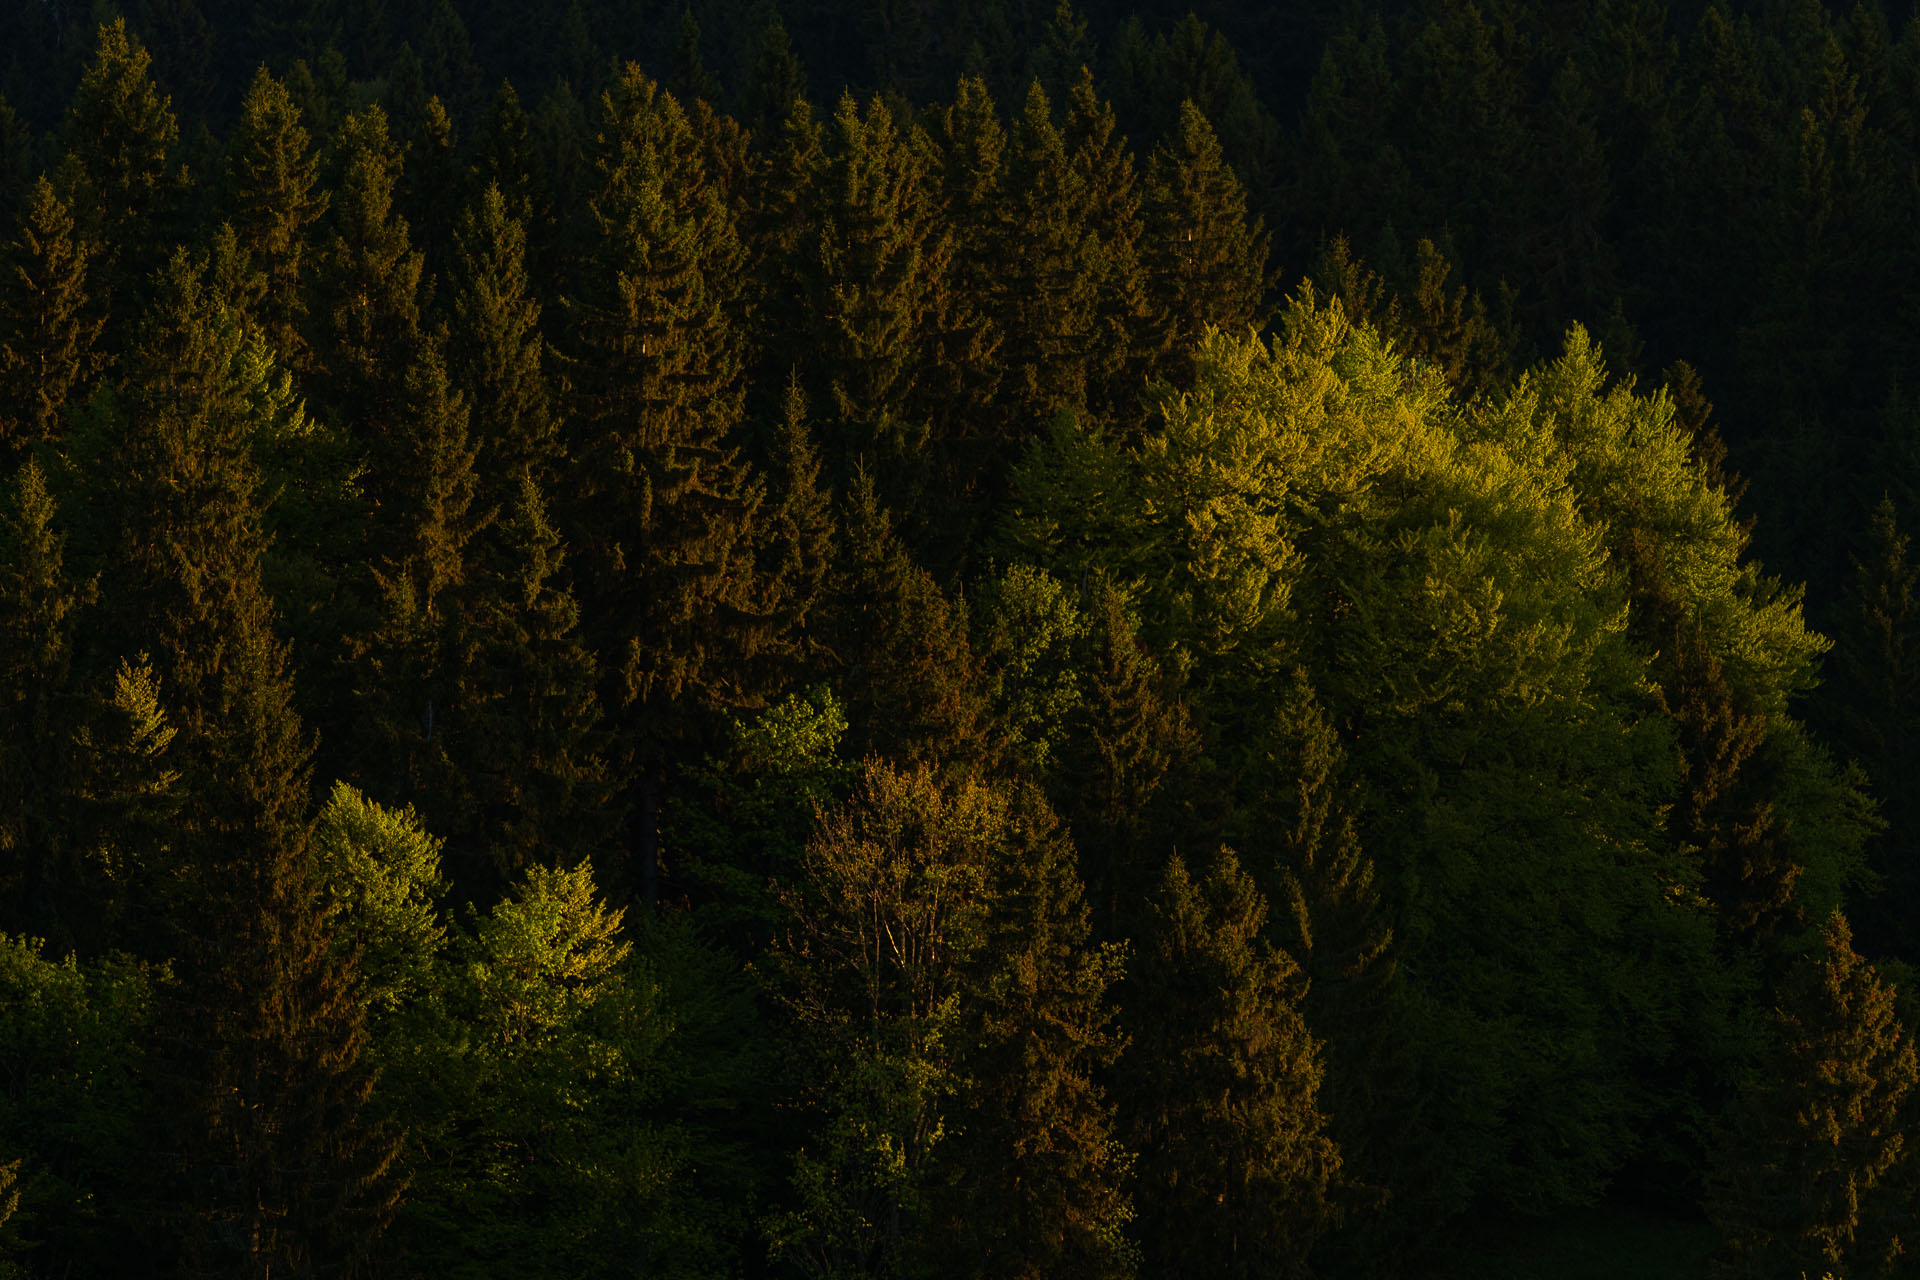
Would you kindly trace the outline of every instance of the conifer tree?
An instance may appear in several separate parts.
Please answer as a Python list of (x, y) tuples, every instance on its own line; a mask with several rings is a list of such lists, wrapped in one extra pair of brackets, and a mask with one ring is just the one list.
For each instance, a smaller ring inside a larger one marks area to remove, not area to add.
[(1086, 408), (1090, 370), (1100, 332), (1100, 262), (1088, 207), (1092, 198), (1069, 154), (1067, 142), (1054, 122), (1051, 102), (1037, 83), (1031, 86), (1014, 129), (999, 230), (1000, 277), (992, 311), (1007, 355), (1002, 391), (1008, 398), (1013, 444), (1059, 411)]
[(228, 176), (230, 196), (226, 206), (240, 246), (264, 278), (264, 293), (251, 320), (255, 321), (286, 366), (304, 368), (304, 275), (309, 256), (310, 228), (328, 209), (328, 193), (316, 189), (319, 161), (288, 88), (261, 67), (241, 104), (241, 114), (229, 143)]
[(79, 593), (67, 577), (64, 562), (65, 537), (53, 527), (54, 505), (39, 467), (30, 461), (18, 471), (0, 526), (0, 869), (0, 883), (5, 885), (10, 930), (53, 938), (65, 931), (48, 927), (60, 912), (58, 850), (66, 843), (60, 799), (71, 783), (61, 767), (68, 761), (66, 719), (74, 709), (64, 704), (71, 664)]
[(550, 194), (545, 190), (533, 144), (531, 122), (511, 81), (503, 81), (490, 105), (473, 144), (472, 185), (483, 193), (490, 185), (501, 190), (506, 212), (530, 235), (546, 233), (553, 214)]
[(1837, 637), (1836, 702), (1845, 746), (1856, 754), (1875, 786), (1887, 827), (1879, 836), (1875, 869), (1885, 881), (1885, 895), (1870, 907), (1872, 921), (1890, 945), (1907, 946), (1914, 920), (1914, 889), (1920, 878), (1914, 850), (1920, 841), (1920, 813), (1911, 794), (1916, 748), (1920, 748), (1920, 706), (1916, 705), (1913, 665), (1920, 655), (1920, 572), (1910, 559), (1910, 538), (1900, 525), (1898, 507), (1885, 495), (1871, 513), (1864, 555), (1855, 561), (1855, 577), (1848, 600), (1850, 614)]
[(766, 637), (755, 607), (752, 556), (763, 493), (741, 454), (743, 336), (728, 309), (746, 265), (733, 219), (708, 178), (699, 139), (676, 100), (631, 66), (603, 99), (597, 158), (599, 189), (590, 204), (596, 232), (591, 263), (573, 315), (573, 501), (570, 542), (578, 559), (576, 574), (607, 689), (607, 707), (631, 728), (622, 745), (640, 792), (634, 806), (638, 882), (645, 899), (656, 893), (659, 792), (673, 752), (711, 729), (716, 714), (751, 700), (743, 665)]
[(772, 449), (769, 467), (774, 499), (760, 574), (782, 620), (790, 671), (814, 669), (824, 650), (823, 627), (817, 625), (817, 612), (824, 612), (836, 563), (835, 526), (831, 496), (824, 484), (822, 466), (809, 426), (806, 399), (796, 380), (789, 383)]
[(845, 500), (840, 558), (833, 591), (834, 649), (851, 726), (850, 748), (857, 755), (871, 754), (901, 762), (947, 761), (957, 763), (979, 760), (995, 749), (982, 732), (988, 706), (968, 636), (964, 607), (947, 599), (901, 541), (866, 472), (855, 473)]
[[(573, 865), (605, 849), (615, 827), (614, 790), (606, 762), (608, 739), (595, 689), (598, 671), (580, 632), (580, 610), (563, 580), (563, 549), (537, 485), (523, 475), (515, 500), (499, 517), (471, 561), (469, 584), (460, 593), (454, 631), (440, 659), (446, 678), (445, 725), (451, 792), (442, 802), (457, 855), (469, 850), (482, 869), (504, 883), (536, 865)], [(471, 881), (473, 868), (455, 868)]]
[(469, 544), (475, 532), (473, 450), (468, 439), (466, 404), (449, 382), (437, 339), (424, 339), (407, 377), (406, 396), (394, 423), (404, 433), (371, 441), (369, 483), (376, 505), (369, 527), (373, 556), (370, 566), (378, 619), (370, 633), (355, 639), (357, 709), (363, 721), (360, 731), (371, 753), (358, 764), (364, 789), (420, 805), (432, 818), (441, 816), (441, 799), (454, 785), (439, 720), (448, 713), (443, 650), (456, 614), (455, 595), (468, 578)]
[(795, 104), (808, 98), (806, 75), (778, 12), (770, 8), (765, 23), (755, 41), (752, 61), (740, 97), (740, 119), (751, 135), (764, 143), (776, 137), (791, 114)]
[(891, 499), (917, 511), (927, 478), (918, 472), (928, 453), (928, 426), (920, 381), (930, 336), (939, 326), (952, 242), (941, 224), (929, 141), (919, 129), (897, 128), (887, 107), (876, 98), (863, 113), (849, 94), (842, 97), (833, 119), (831, 160), (820, 185), (817, 238), (809, 259), (810, 330), (817, 345), (814, 363), (837, 429), (833, 457), (842, 476), (849, 473), (853, 459), (867, 458)]
[(1179, 701), (1154, 656), (1140, 642), (1137, 623), (1118, 589), (1103, 577), (1091, 588), (1089, 652), (1084, 660), (1085, 694), (1073, 712), (1052, 781), (1056, 802), (1076, 833), (1095, 912), (1103, 937), (1129, 936), (1141, 905), (1153, 891), (1164, 851), (1154, 837), (1164, 834), (1162, 786), (1198, 753), (1200, 744), (1185, 705)]
[(1182, 104), (1177, 135), (1156, 147), (1148, 163), (1143, 204), (1149, 244), (1150, 284), (1155, 314), (1167, 328), (1165, 341), (1172, 345), (1170, 370), (1187, 369), (1185, 353), (1197, 345), (1208, 325), (1238, 333), (1252, 323), (1266, 287), (1267, 235), (1258, 221), (1249, 221), (1245, 191), (1224, 158), (1212, 128), (1191, 101)]
[(96, 294), (109, 301), (113, 327), (107, 338), (109, 350), (121, 351), (133, 329), (132, 304), (159, 257), (160, 231), (155, 220), (163, 216), (175, 182), (166, 165), (179, 130), (168, 98), (160, 93), (150, 74), (150, 57), (129, 32), (123, 18), (101, 25), (94, 53), (83, 74), (68, 115), (66, 160), (60, 172), (61, 194), (81, 216), (81, 233), (96, 260)]
[(397, 115), (394, 124), (405, 161), (396, 193), (397, 203), (410, 220), (413, 241), (435, 277), (443, 277), (449, 264), (454, 227), (468, 197), (458, 153), (454, 122), (438, 95), (429, 97), (408, 115)]
[(1007, 134), (991, 94), (978, 78), (962, 78), (953, 101), (938, 117), (937, 143), (943, 217), (952, 229), (951, 316), (931, 370), (937, 428), (948, 443), (955, 488), (977, 492), (987, 509), (998, 499), (1010, 448), (1000, 447), (1008, 430), (999, 396), (1002, 335), (995, 320), (1002, 248), (1000, 219), (1007, 162)]
[(1358, 801), (1338, 735), (1304, 670), (1296, 670), (1277, 700), (1273, 723), (1257, 743), (1243, 807), (1228, 824), (1231, 836), (1263, 860), (1252, 869), (1275, 911), (1269, 934), (1299, 964), (1311, 984), (1302, 1008), (1310, 1026), (1326, 1045), (1326, 1072), (1320, 1098), (1352, 1181), (1366, 1180), (1376, 1187), (1392, 1184), (1397, 1116), (1404, 1112), (1405, 1078), (1394, 1018), (1393, 988), (1397, 977), (1392, 933), (1372, 862), (1361, 848), (1357, 830)]
[(31, 131), (14, 108), (0, 95), (0, 207), (13, 208), (25, 197), (33, 171), (34, 141)]
[(781, 116), (757, 139), (751, 213), (746, 226), (754, 293), (758, 304), (753, 339), (758, 355), (755, 385), (783, 385), (808, 358), (806, 318), (809, 312), (807, 261), (821, 176), (827, 162), (821, 125), (814, 118), (813, 107), (803, 95), (785, 102)]
[(1080, 215), (1089, 234), (1086, 252), (1095, 283), (1095, 325), (1088, 368), (1090, 404), (1097, 412), (1128, 419), (1139, 403), (1150, 368), (1149, 359), (1153, 322), (1147, 277), (1140, 255), (1144, 231), (1132, 153), (1111, 106), (1097, 91), (1090, 70), (1082, 66), (1068, 94), (1063, 136), (1082, 203)]
[(348, 429), (358, 435), (391, 423), (403, 395), (405, 374), (421, 332), (419, 295), (424, 259), (411, 245), (408, 225), (394, 207), (402, 154), (389, 135), (385, 113), (375, 105), (346, 117), (335, 141), (342, 175), (330, 210), (330, 223), (315, 271), (314, 298), (310, 308), (315, 356), (322, 374), (317, 380), (324, 402), (342, 417)]
[(333, 955), (328, 919), (304, 855), (310, 746), (291, 703), (286, 650), (272, 631), (272, 607), (260, 580), (263, 499), (252, 460), (259, 367), (240, 360), (240, 328), (204, 281), (204, 267), (181, 251), (164, 273), (130, 366), (128, 413), (95, 481), (108, 494), (119, 525), (107, 597), (117, 636), (146, 639), (178, 716), (177, 760), (193, 803), (181, 811), (177, 853), (160, 886), (179, 976), (159, 1053), (173, 1102), (167, 1122), (178, 1159), (164, 1194), (192, 1264), (255, 1274), (345, 1263), (362, 1251), (387, 1205), (381, 1183), (393, 1146), (366, 1118), (372, 1078), (364, 1062), (365, 1029), (352, 956)]
[(1168, 864), (1127, 1004), (1132, 1042), (1122, 1065), (1127, 1136), (1140, 1152), (1141, 1237), (1146, 1268), (1161, 1275), (1189, 1269), (1220, 1276), (1306, 1276), (1308, 1251), (1335, 1217), (1329, 1198), (1342, 1163), (1320, 1110), (1321, 1049), (1300, 1011), (1308, 981), (1290, 957), (1265, 938), (1267, 903), (1231, 851), (1223, 850), (1198, 884), (1177, 855)]
[(90, 249), (77, 235), (71, 211), (44, 176), (35, 183), (23, 208), (18, 236), (6, 255), (4, 276), (0, 278), (0, 460), (16, 463), (35, 444), (54, 441), (61, 435), (61, 415), (68, 402), (85, 391), (102, 362), (96, 348), (103, 321), (89, 287)]
[(1771, 941), (1800, 919), (1794, 889), (1802, 869), (1791, 854), (1758, 774), (1769, 725), (1765, 713), (1752, 709), (1731, 685), (1720, 660), (1709, 648), (1703, 625), (1698, 620), (1673, 624), (1669, 648), (1656, 672), (1664, 711), (1675, 722), (1682, 759), (1681, 797), (1675, 815), (1680, 836), (1696, 849), (1704, 875), (1704, 887), (1728, 936), (1743, 940)]
[(1724, 1237), (1715, 1273), (1735, 1277), (1886, 1274), (1912, 1233), (1909, 1168), (1913, 1158), (1903, 1126), (1909, 1121), (1911, 1096), (1920, 1077), (1913, 1043), (1894, 1012), (1895, 991), (1852, 948), (1851, 931), (1837, 912), (1821, 928), (1815, 948), (1792, 972), (1773, 1014), (1773, 1041), (1756, 1074), (1730, 1108), (1708, 1184), (1707, 1210)]
[(554, 480), (559, 442), (544, 367), (545, 344), (539, 326), (541, 311), (527, 276), (525, 229), (499, 185), (491, 183), (463, 216), (456, 234), (456, 264), (448, 358), (451, 374), (470, 402), (481, 511), (500, 511), (518, 499), (521, 482), (529, 479), (544, 491)]

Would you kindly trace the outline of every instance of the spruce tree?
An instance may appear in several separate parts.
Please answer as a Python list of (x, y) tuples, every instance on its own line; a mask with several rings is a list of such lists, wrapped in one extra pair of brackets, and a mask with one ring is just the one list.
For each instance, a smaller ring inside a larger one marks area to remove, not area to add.
[(463, 881), (509, 882), (532, 866), (571, 866), (602, 851), (615, 832), (614, 786), (607, 764), (609, 738), (596, 693), (597, 667), (581, 635), (579, 608), (563, 581), (564, 551), (537, 485), (524, 475), (514, 502), (501, 513), (473, 557), (450, 637), (440, 658), (445, 680), (444, 728), (451, 787), (441, 806), (456, 857), (469, 854), (477, 866), (455, 865)]
[(1081, 67), (1069, 92), (1062, 133), (1081, 202), (1080, 218), (1089, 236), (1084, 250), (1095, 287), (1094, 325), (1087, 369), (1090, 407), (1113, 420), (1130, 421), (1140, 403), (1149, 371), (1154, 322), (1142, 252), (1143, 227), (1132, 153), (1109, 103), (1099, 95), (1089, 69)]
[(930, 574), (919, 565), (897, 534), (868, 474), (856, 472), (845, 500), (840, 555), (832, 592), (833, 648), (851, 726), (849, 745), (856, 755), (871, 754), (901, 762), (973, 762), (989, 759), (997, 747), (983, 731), (989, 706), (970, 642), (963, 604), (949, 601)]
[(1003, 447), (1008, 425), (999, 400), (1002, 335), (994, 319), (1003, 241), (999, 221), (1007, 170), (1007, 134), (992, 96), (980, 79), (962, 78), (953, 101), (937, 118), (937, 143), (943, 219), (951, 226), (953, 252), (950, 317), (939, 353), (928, 372), (933, 382), (936, 423), (952, 457), (951, 470), (957, 489), (977, 492), (987, 508), (996, 502), (1012, 448)]
[(441, 721), (448, 713), (444, 648), (457, 613), (456, 593), (468, 579), (469, 545), (475, 533), (473, 451), (468, 438), (466, 405), (448, 380), (438, 340), (424, 339), (406, 381), (405, 397), (394, 423), (405, 433), (372, 441), (368, 486), (377, 501), (370, 523), (372, 597), (377, 620), (369, 632), (354, 639), (357, 735), (364, 748), (355, 770), (364, 790), (400, 802), (415, 803), (433, 818), (441, 817), (443, 799), (456, 785)]
[(309, 308), (320, 398), (356, 436), (389, 428), (404, 393), (404, 379), (421, 331), (419, 295), (424, 259), (411, 245), (408, 224), (393, 207), (402, 153), (389, 135), (385, 113), (375, 105), (346, 117), (335, 141), (341, 175), (314, 275), (314, 296)]
[(241, 114), (229, 142), (227, 210), (241, 248), (264, 278), (265, 290), (253, 319), (287, 367), (305, 368), (304, 308), (310, 229), (328, 208), (327, 192), (316, 189), (319, 161), (288, 88), (261, 67), (241, 104)]
[(1390, 1188), (1395, 1177), (1396, 1117), (1405, 1113), (1405, 1070), (1395, 1022), (1393, 933), (1372, 862), (1361, 848), (1357, 827), (1359, 796), (1339, 737), (1304, 670), (1296, 670), (1277, 698), (1272, 722), (1258, 738), (1238, 810), (1228, 823), (1231, 836), (1261, 859), (1250, 868), (1275, 910), (1269, 934), (1301, 967), (1311, 984), (1302, 1008), (1309, 1025), (1326, 1045), (1326, 1072), (1320, 1096), (1331, 1136), (1339, 1143), (1350, 1182)]
[(1164, 1275), (1187, 1270), (1219, 1276), (1306, 1276), (1308, 1251), (1336, 1217), (1330, 1199), (1342, 1165), (1320, 1109), (1321, 1047), (1301, 1014), (1308, 981), (1296, 963), (1266, 938), (1267, 902), (1230, 850), (1222, 850), (1198, 884), (1177, 855), (1167, 865), (1126, 1003), (1131, 1043), (1121, 1066), (1126, 1136), (1140, 1153), (1141, 1242), (1148, 1272)]
[(1913, 1043), (1894, 1012), (1895, 991), (1854, 951), (1847, 921), (1836, 912), (1821, 928), (1816, 945), (1789, 977), (1773, 1015), (1773, 1041), (1758, 1071), (1730, 1107), (1708, 1182), (1707, 1209), (1724, 1240), (1715, 1274), (1733, 1277), (1885, 1274), (1911, 1238), (1911, 1150), (1904, 1130), (1919, 1072)]
[(1051, 102), (1037, 83), (1030, 88), (1014, 129), (998, 229), (999, 278), (992, 309), (1006, 355), (1002, 393), (1007, 397), (1012, 449), (1059, 410), (1083, 410), (1087, 405), (1089, 370), (1099, 332), (1100, 289), (1097, 244), (1087, 217), (1089, 197), (1083, 177), (1070, 162), (1066, 141), (1054, 122)]
[(831, 576), (836, 566), (835, 523), (831, 495), (824, 483), (822, 465), (812, 437), (804, 394), (796, 381), (789, 383), (770, 454), (769, 476), (773, 486), (773, 505), (762, 552), (761, 575), (768, 595), (781, 618), (789, 673), (817, 669), (826, 647), (819, 617), (829, 602)]
[(80, 594), (69, 580), (64, 563), (65, 536), (54, 528), (54, 505), (39, 467), (29, 460), (18, 472), (0, 526), (0, 884), (5, 884), (9, 930), (65, 941), (66, 928), (54, 927), (65, 905), (61, 850), (71, 847), (61, 800), (73, 781), (63, 766), (69, 763), (67, 744), (73, 710), (66, 697)]
[(78, 236), (70, 209), (44, 176), (35, 183), (23, 208), (18, 236), (6, 255), (4, 276), (0, 278), (0, 460), (16, 465), (33, 445), (57, 440), (62, 433), (61, 414), (69, 402), (84, 393), (103, 362), (96, 349), (103, 321), (89, 287), (90, 249)]
[(530, 234), (537, 228), (544, 234), (553, 215), (550, 197), (545, 190), (533, 145), (531, 122), (510, 80), (502, 82), (484, 118), (473, 144), (472, 187), (483, 192), (491, 185), (501, 191), (507, 213)]
[(815, 119), (812, 106), (803, 95), (785, 102), (783, 113), (766, 134), (757, 136), (751, 214), (745, 227), (757, 305), (753, 344), (758, 356), (753, 384), (757, 387), (783, 386), (809, 356), (806, 317), (809, 313), (807, 261), (813, 247), (812, 232), (821, 176), (827, 162), (822, 127)]
[(1920, 571), (1911, 560), (1909, 535), (1901, 528), (1898, 507), (1885, 495), (1871, 513), (1863, 555), (1855, 560), (1845, 625), (1838, 629), (1834, 684), (1841, 742), (1862, 763), (1875, 787), (1887, 825), (1876, 841), (1874, 867), (1884, 882), (1885, 894), (1867, 908), (1874, 930), (1889, 946), (1910, 947), (1920, 866), (1914, 854), (1920, 843), (1920, 806), (1916, 806), (1910, 784), (1920, 743), (1920, 705), (1916, 705), (1913, 667), (1920, 654)]
[(1034, 787), (1012, 786), (1006, 831), (994, 862), (995, 903), (979, 986), (979, 1020), (968, 1039), (976, 1047), (964, 1065), (970, 1083), (954, 1142), (950, 1177), (960, 1192), (944, 1207), (944, 1230), (954, 1234), (959, 1256), (977, 1258), (976, 1267), (1014, 1276), (1100, 1278), (1133, 1274), (1125, 1232), (1133, 1216), (1128, 1159), (1101, 1077), (1123, 1048), (1110, 995), (1123, 970), (1121, 947), (1093, 942), (1073, 842)]
[(1249, 219), (1245, 191), (1225, 160), (1209, 122), (1190, 101), (1182, 104), (1177, 135), (1156, 147), (1148, 163), (1143, 204), (1147, 233), (1147, 258), (1153, 310), (1171, 347), (1162, 366), (1182, 383), (1189, 366), (1188, 356), (1209, 325), (1238, 334), (1252, 324), (1266, 287), (1267, 234), (1258, 221)]
[(333, 953), (330, 924), (304, 854), (311, 746), (292, 707), (285, 646), (272, 633), (272, 607), (260, 580), (263, 498), (252, 458), (260, 369), (239, 359), (240, 328), (204, 281), (204, 266), (181, 252), (168, 264), (130, 363), (127, 412), (94, 480), (118, 516), (106, 596), (114, 635), (151, 643), (162, 687), (177, 710), (179, 769), (193, 803), (181, 809), (175, 855), (158, 885), (178, 975), (159, 1046), (174, 1164), (161, 1195), (192, 1265), (254, 1274), (345, 1264), (364, 1250), (388, 1203), (381, 1181), (393, 1149), (366, 1116), (373, 1077), (362, 1059), (366, 1032), (352, 956)]
[(606, 685), (606, 705), (628, 728), (621, 744), (629, 777), (636, 779), (634, 847), (638, 887), (649, 902), (657, 892), (659, 798), (669, 760), (713, 729), (717, 715), (753, 700), (744, 669), (766, 632), (756, 610), (752, 556), (763, 493), (741, 454), (743, 337), (727, 306), (740, 290), (745, 261), (732, 216), (707, 175), (699, 139), (677, 101), (631, 65), (604, 97), (596, 160), (599, 188), (590, 205), (595, 232), (590, 262), (572, 314), (572, 499), (569, 524), (581, 599)]
[(832, 456), (840, 476), (849, 475), (854, 459), (867, 459), (893, 503), (918, 511), (928, 482), (923, 470), (930, 446), (921, 379), (929, 339), (939, 325), (951, 249), (950, 236), (941, 225), (929, 141), (919, 129), (897, 127), (888, 108), (876, 98), (863, 113), (849, 94), (841, 98), (832, 123), (831, 161), (822, 179), (817, 209), (818, 229), (807, 267), (811, 313), (807, 324), (817, 346), (812, 362), (835, 426)]
[(525, 224), (512, 213), (508, 198), (497, 184), (490, 184), (463, 216), (457, 234), (448, 360), (452, 376), (470, 404), (481, 511), (502, 511), (518, 499), (522, 480), (530, 480), (544, 491), (555, 479), (559, 442), (544, 365), (545, 345), (539, 326), (541, 311), (527, 276)]
[(1058, 767), (1052, 771), (1052, 795), (1080, 842), (1096, 920), (1105, 938), (1129, 937), (1141, 907), (1156, 887), (1168, 824), (1163, 786), (1199, 753), (1200, 743), (1188, 712), (1154, 656), (1144, 647), (1124, 596), (1104, 576), (1091, 587), (1089, 643), (1082, 667), (1084, 694), (1071, 716)]
[(155, 223), (166, 216), (176, 179), (168, 170), (169, 153), (179, 135), (169, 98), (161, 94), (150, 75), (150, 57), (129, 32), (123, 18), (101, 25), (94, 53), (81, 77), (66, 123), (66, 157), (59, 174), (61, 193), (80, 217), (80, 231), (96, 261), (96, 293), (108, 301), (111, 326), (106, 338), (109, 351), (123, 351), (134, 327), (133, 307), (149, 272), (159, 264), (163, 229)]
[(453, 120), (439, 96), (431, 96), (406, 116), (396, 113), (394, 125), (405, 161), (396, 192), (396, 202), (411, 222), (413, 243), (418, 247), (434, 278), (444, 276), (448, 267), (455, 224), (468, 198)]

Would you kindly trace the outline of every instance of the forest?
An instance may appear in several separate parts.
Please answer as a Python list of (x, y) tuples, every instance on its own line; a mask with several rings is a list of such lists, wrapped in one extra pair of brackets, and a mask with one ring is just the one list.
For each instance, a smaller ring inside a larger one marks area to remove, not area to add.
[(1920, 1277), (1920, 365), (1920, 16), (1873, 0), (1082, 0), (19, 0), (0, 7), (0, 1277), (1072, 1279)]

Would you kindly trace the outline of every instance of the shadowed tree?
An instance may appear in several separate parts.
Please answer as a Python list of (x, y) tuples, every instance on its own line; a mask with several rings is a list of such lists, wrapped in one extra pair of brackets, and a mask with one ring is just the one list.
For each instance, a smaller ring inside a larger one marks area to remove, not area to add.
[(228, 145), (228, 200), (225, 207), (240, 246), (263, 278), (264, 290), (252, 316), (285, 365), (298, 369), (306, 368), (304, 337), (305, 268), (309, 259), (310, 228), (328, 209), (328, 193), (315, 189), (320, 158), (311, 146), (299, 112), (285, 86), (261, 67), (241, 104), (241, 115)]
[(1837, 912), (1823, 925), (1813, 949), (1789, 977), (1773, 1016), (1773, 1042), (1751, 1081), (1730, 1108), (1708, 1183), (1707, 1207), (1725, 1242), (1714, 1271), (1729, 1278), (1885, 1274), (1912, 1234), (1909, 1166), (1913, 1160), (1904, 1131), (1915, 1084), (1920, 1081), (1913, 1042), (1894, 1014), (1895, 991), (1852, 949), (1850, 927)]
[(89, 288), (90, 249), (77, 233), (71, 211), (44, 176), (34, 184), (23, 207), (18, 234), (5, 255), (4, 275), (0, 277), (0, 461), (17, 464), (33, 445), (55, 441), (62, 433), (61, 415), (69, 402), (84, 394), (103, 361), (95, 348), (104, 322)]

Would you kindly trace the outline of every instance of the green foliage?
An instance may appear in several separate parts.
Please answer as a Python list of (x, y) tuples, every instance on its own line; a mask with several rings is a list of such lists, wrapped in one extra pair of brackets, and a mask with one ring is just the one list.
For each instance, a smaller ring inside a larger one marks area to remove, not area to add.
[(39, 939), (0, 935), (0, 1063), (8, 1084), (0, 1093), (0, 1142), (21, 1156), (10, 1167), (12, 1187), (0, 1196), (17, 1204), (17, 1214), (6, 1224), (7, 1260), (27, 1263), (37, 1271), (75, 1270), (83, 1274), (102, 1274), (124, 1264), (128, 1249), (138, 1248), (129, 1209), (145, 1203), (152, 1192), (139, 1166), (155, 1085), (147, 1049), (153, 1030), (156, 988), (166, 984), (167, 972), (118, 957), (84, 963), (50, 957)]
[(674, 821), (675, 842), (684, 850), (687, 880), (703, 893), (702, 913), (711, 926), (765, 945), (783, 918), (776, 885), (792, 881), (819, 811), (831, 808), (844, 796), (852, 771), (839, 751), (848, 726), (844, 709), (826, 686), (815, 686), (733, 724), (724, 753), (712, 756), (688, 778), (700, 794)]
[(424, 830), (412, 809), (391, 810), (374, 803), (343, 781), (336, 784), (316, 819), (309, 843), (315, 878), (328, 905), (342, 919), (335, 946), (358, 951), (368, 1006), (388, 1018), (433, 988), (438, 976), (433, 969), (448, 936), (437, 905), (447, 889), (440, 875), (441, 843)]
[(407, 1118), (412, 1131), (404, 1156), (414, 1189), (396, 1224), (385, 1267), (405, 1275), (539, 1276), (629, 1274), (634, 1266), (676, 1277), (731, 1275), (758, 1178), (731, 1144), (730, 1127), (760, 1073), (749, 995), (727, 965), (673, 921), (650, 925), (634, 941), (621, 938), (623, 913), (603, 903), (585, 863), (569, 871), (534, 867), (502, 902), (455, 935), (439, 963), (436, 989), (425, 1006), (398, 1020), (382, 1050), (388, 1105)]

